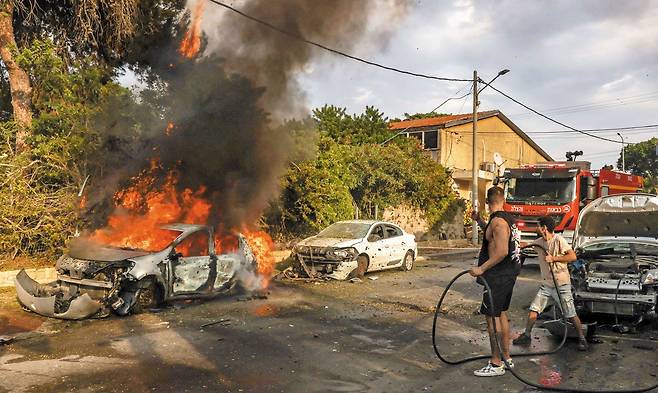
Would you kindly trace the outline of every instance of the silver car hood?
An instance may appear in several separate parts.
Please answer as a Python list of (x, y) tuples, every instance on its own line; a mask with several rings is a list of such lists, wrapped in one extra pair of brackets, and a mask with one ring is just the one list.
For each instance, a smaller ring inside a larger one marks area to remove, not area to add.
[(152, 252), (136, 250), (126, 250), (103, 245), (81, 238), (74, 238), (69, 244), (68, 255), (73, 258), (77, 259), (107, 262), (115, 262), (151, 254)]
[(581, 211), (574, 236), (573, 247), (581, 247), (605, 241), (626, 242), (636, 242), (658, 244), (658, 196), (649, 194), (619, 194), (600, 198), (590, 203)]

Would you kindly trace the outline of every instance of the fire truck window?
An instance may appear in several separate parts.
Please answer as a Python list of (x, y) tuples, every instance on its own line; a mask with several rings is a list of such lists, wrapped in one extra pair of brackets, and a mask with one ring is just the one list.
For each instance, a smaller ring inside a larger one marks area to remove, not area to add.
[(209, 247), (208, 243), (209, 237), (208, 233), (204, 231), (199, 231), (190, 235), (175, 247), (175, 252), (182, 254), (183, 257), (204, 256), (209, 256)]
[(580, 197), (581, 205), (585, 206), (584, 205), (585, 201), (587, 200), (588, 194), (588, 177), (584, 176), (580, 178)]

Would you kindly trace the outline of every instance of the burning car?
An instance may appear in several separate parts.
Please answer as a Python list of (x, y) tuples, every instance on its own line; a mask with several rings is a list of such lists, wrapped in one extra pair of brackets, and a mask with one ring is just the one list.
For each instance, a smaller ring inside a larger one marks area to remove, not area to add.
[(414, 235), (406, 233), (398, 226), (388, 222), (360, 220), (338, 222), (329, 226), (317, 234), (302, 241), (293, 248), (293, 256), (300, 271), (308, 277), (322, 276), (343, 281), (355, 273), (360, 263), (366, 272), (370, 272), (394, 268), (399, 268), (403, 270), (412, 270), (417, 251), (417, 247)]
[(56, 264), (58, 279), (53, 283), (42, 285), (31, 279), (23, 269), (15, 278), (15, 285), (19, 302), (28, 310), (45, 316), (66, 319), (78, 319), (107, 316), (112, 312), (122, 315), (157, 306), (161, 302), (177, 299), (207, 297), (226, 292), (234, 287), (241, 272), (253, 272), (257, 269), (255, 256), (243, 235), (236, 235), (236, 243), (228, 253), (216, 254), (213, 228), (205, 225), (173, 224), (162, 227), (157, 235), (161, 238), (169, 239), (168, 246), (160, 250), (133, 249), (99, 245), (89, 241), (78, 239), (70, 244), (68, 253), (60, 257)]
[(574, 246), (581, 266), (572, 271), (576, 304), (580, 311), (587, 314), (603, 314), (633, 318), (638, 323), (644, 319), (655, 319), (658, 299), (658, 196), (647, 194), (618, 194), (597, 199), (588, 205), (580, 214), (574, 238)]

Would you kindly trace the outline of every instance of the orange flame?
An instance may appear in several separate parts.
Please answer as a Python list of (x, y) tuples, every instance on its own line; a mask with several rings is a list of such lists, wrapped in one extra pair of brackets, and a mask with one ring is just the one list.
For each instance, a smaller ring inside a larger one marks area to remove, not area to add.
[(174, 128), (174, 124), (172, 122), (168, 122), (167, 126), (165, 130), (165, 135), (167, 136), (171, 136), (172, 133)]
[(203, 11), (205, 7), (205, 0), (198, 0), (194, 7), (191, 24), (184, 37), (179, 47), (179, 53), (187, 58), (192, 59), (196, 57), (201, 47), (201, 28), (200, 24)]
[[(179, 232), (160, 229), (164, 225), (173, 223), (208, 224), (212, 203), (205, 197), (206, 187), (202, 186), (195, 190), (187, 188), (182, 191), (177, 191), (178, 175), (177, 171), (169, 171), (163, 183), (159, 185), (154, 174), (162, 168), (158, 160), (153, 159), (149, 170), (144, 171), (132, 179), (131, 185), (117, 192), (114, 196), (115, 211), (108, 219), (106, 227), (94, 231), (88, 238), (97, 243), (116, 247), (140, 249), (153, 252), (163, 250), (175, 239)], [(267, 287), (274, 267), (273, 242), (269, 235), (262, 231), (251, 231), (243, 228), (243, 233), (256, 258), (259, 290)], [(192, 235), (176, 247), (176, 251), (186, 256), (193, 255), (207, 255), (208, 245), (208, 237)], [(214, 240), (215, 252), (219, 254), (235, 251), (238, 247), (238, 239), (234, 230), (229, 233), (218, 229)]]
[(274, 244), (269, 234), (263, 231), (250, 231), (245, 228), (242, 232), (255, 255), (257, 263), (257, 272), (261, 277), (263, 282), (261, 287), (265, 288), (269, 285), (269, 281), (273, 272), (275, 264), (275, 259), (273, 254)]

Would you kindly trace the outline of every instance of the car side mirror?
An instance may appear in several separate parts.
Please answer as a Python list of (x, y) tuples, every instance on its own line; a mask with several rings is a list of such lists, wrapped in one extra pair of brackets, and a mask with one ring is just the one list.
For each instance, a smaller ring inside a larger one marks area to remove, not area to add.
[(368, 239), (369, 242), (375, 242), (381, 239), (380, 236), (376, 235), (377, 234), (373, 234), (369, 236)]

